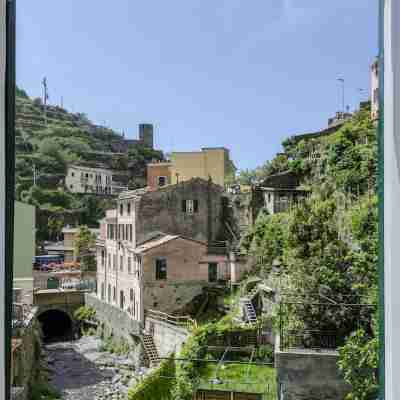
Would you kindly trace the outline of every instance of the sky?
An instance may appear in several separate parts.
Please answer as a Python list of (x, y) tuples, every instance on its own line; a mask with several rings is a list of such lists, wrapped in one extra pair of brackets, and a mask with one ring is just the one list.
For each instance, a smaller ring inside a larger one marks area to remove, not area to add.
[(155, 127), (155, 145), (164, 151), (195, 151), (203, 147), (224, 146), (230, 149), (232, 159), (239, 169), (254, 168), (273, 158), (281, 149), (281, 141), (291, 135), (314, 131), (326, 127), (328, 118), (342, 108), (340, 78), (345, 79), (345, 101), (353, 111), (359, 101), (368, 99), (370, 90), (369, 67), (378, 52), (378, 0), (352, 0), (323, 1), (319, 0), (107, 0), (18, 0), (17, 5), (17, 84), (33, 97), (42, 96), (41, 80), (47, 76), (50, 104), (60, 104), (62, 96), (64, 107), (69, 111), (86, 113), (92, 121), (125, 133), (126, 137), (137, 138), (139, 122), (153, 123)]

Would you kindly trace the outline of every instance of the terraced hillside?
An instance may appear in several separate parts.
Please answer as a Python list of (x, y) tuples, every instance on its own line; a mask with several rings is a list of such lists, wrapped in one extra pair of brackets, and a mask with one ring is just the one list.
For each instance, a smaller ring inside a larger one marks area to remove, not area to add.
[[(41, 223), (39, 237), (46, 238), (50, 236), (47, 227), (49, 218), (58, 219), (70, 223), (84, 223), (95, 225), (112, 199), (104, 199), (91, 195), (74, 195), (66, 190), (64, 180), (68, 165), (75, 164), (112, 169), (117, 171), (118, 180), (132, 188), (146, 186), (146, 163), (154, 159), (163, 159), (162, 152), (136, 145), (131, 147), (126, 146), (124, 137), (111, 129), (93, 124), (83, 113), (71, 113), (59, 106), (49, 105), (44, 106), (40, 98), (32, 99), (21, 89), (16, 90), (16, 127), (15, 131), (16, 147), (16, 199), (28, 202), (37, 206)], [(125, 153), (116, 152), (122, 147), (127, 148)]]

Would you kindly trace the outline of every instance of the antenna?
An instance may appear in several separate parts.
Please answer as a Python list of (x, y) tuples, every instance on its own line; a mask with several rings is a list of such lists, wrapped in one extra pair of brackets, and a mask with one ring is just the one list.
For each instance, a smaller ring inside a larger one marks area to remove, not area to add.
[(45, 76), (42, 81), (43, 91), (43, 96), (44, 114), (44, 120), (46, 127), (47, 125), (47, 118), (46, 111), (47, 101), (49, 97), (48, 94), (47, 79)]
[(337, 81), (341, 82), (342, 92), (342, 110), (344, 114), (345, 108), (345, 80), (342, 78), (337, 78)]

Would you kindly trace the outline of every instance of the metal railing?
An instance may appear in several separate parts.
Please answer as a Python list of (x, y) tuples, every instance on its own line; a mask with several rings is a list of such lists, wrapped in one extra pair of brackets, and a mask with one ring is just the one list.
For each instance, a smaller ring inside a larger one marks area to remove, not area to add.
[(145, 316), (156, 320), (165, 322), (175, 326), (181, 327), (188, 328), (188, 329), (197, 327), (197, 323), (194, 319), (189, 316), (175, 316), (159, 311), (150, 309), (145, 311)]

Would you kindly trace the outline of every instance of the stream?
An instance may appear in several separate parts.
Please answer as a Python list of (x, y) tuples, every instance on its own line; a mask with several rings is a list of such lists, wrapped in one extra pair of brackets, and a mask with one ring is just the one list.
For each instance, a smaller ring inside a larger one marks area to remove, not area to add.
[(43, 351), (46, 357), (50, 375), (50, 382), (62, 395), (62, 400), (118, 400), (126, 399), (128, 388), (136, 384), (148, 371), (147, 367), (136, 370), (132, 361), (126, 356), (120, 356), (101, 350), (102, 340), (94, 336), (84, 336), (77, 340), (45, 344)]

